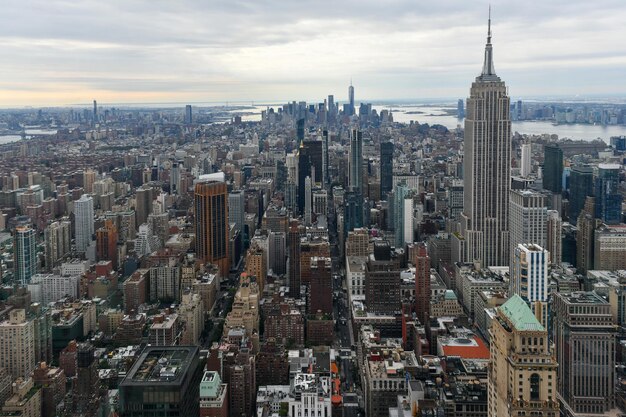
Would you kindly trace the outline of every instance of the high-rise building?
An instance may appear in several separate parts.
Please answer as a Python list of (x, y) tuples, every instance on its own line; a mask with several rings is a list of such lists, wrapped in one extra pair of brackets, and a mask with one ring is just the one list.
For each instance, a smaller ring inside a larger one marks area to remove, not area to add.
[(586, 197), (584, 209), (580, 212), (576, 222), (577, 226), (576, 239), (576, 266), (579, 273), (586, 274), (587, 271), (594, 269), (594, 251), (595, 241), (594, 236), (598, 221), (594, 218), (595, 206), (595, 197)]
[(312, 190), (311, 177), (307, 176), (305, 180), (305, 201), (304, 214), (305, 226), (311, 226), (312, 220)]
[(532, 170), (531, 143), (525, 143), (521, 145), (521, 160), (520, 173), (522, 177), (526, 177), (531, 174)]
[(190, 124), (193, 122), (192, 113), (192, 106), (190, 105), (186, 105), (185, 110), (185, 116), (184, 120), (185, 124)]
[(595, 216), (607, 224), (619, 224), (622, 220), (622, 213), (621, 209), (622, 203), (622, 196), (619, 190), (621, 165), (617, 164), (599, 164), (598, 169), (598, 175), (595, 181)]
[(543, 187), (551, 192), (560, 194), (563, 189), (563, 152), (558, 144), (546, 144), (544, 147), (543, 183)]
[(536, 244), (542, 247), (546, 247), (546, 235), (547, 209), (544, 195), (540, 193), (525, 189), (523, 190), (511, 190), (510, 195), (510, 224), (509, 228), (510, 232), (510, 262), (512, 262), (513, 253), (519, 244), (525, 244), (529, 243)]
[(135, 194), (136, 206), (135, 204), (136, 220), (136, 224), (139, 226), (146, 223), (148, 217), (152, 210), (153, 204), (153, 191), (151, 187), (147, 186), (144, 186), (137, 189)]
[(413, 242), (413, 197), (410, 189), (405, 183), (396, 185), (394, 192), (394, 220), (395, 246), (399, 248), (404, 248), (405, 244)]
[(85, 252), (92, 241), (94, 233), (94, 207), (93, 198), (87, 194), (83, 194), (80, 198), (74, 202), (75, 226), (75, 236), (76, 250), (81, 253)]
[(459, 119), (463, 119), (465, 116), (464, 101), (463, 99), (459, 99), (457, 105), (457, 118)]
[(312, 257), (310, 261), (311, 274), (310, 283), (310, 314), (314, 314), (320, 311), (325, 314), (333, 314), (333, 297), (332, 299), (333, 284), (331, 272), (331, 258), (325, 257)]
[(23, 227), (21, 226), (16, 228), (14, 238), (14, 246), (13, 250), (14, 266), (15, 281), (20, 283), (22, 286), (26, 286), (30, 281), (33, 275), (37, 274), (37, 242), (35, 230), (29, 227)]
[(98, 115), (97, 101), (95, 100), (93, 100), (93, 122), (96, 123), (97, 123), (99, 118)]
[(228, 403), (227, 384), (223, 384), (218, 372), (212, 371), (205, 371), (199, 387), (199, 417), (228, 417)]
[(344, 195), (344, 226), (345, 230), (343, 231), (344, 235), (349, 232), (357, 228), (360, 228), (364, 226), (364, 219), (363, 212), (364, 208), (362, 194), (355, 192), (346, 192)]
[(240, 190), (231, 191), (228, 196), (228, 209), (229, 223), (235, 224), (235, 229), (240, 232), (242, 237), (241, 242), (241, 253), (243, 253), (245, 242), (245, 201), (246, 203), (245, 192)]
[(540, 246), (535, 244), (518, 244), (514, 251), (511, 264), (510, 281), (511, 293), (516, 294), (523, 298), (526, 302), (530, 304), (531, 309), (537, 318), (546, 329), (550, 327), (548, 324), (548, 304), (549, 286), (548, 265), (549, 255), (547, 251)]
[(400, 260), (387, 241), (377, 241), (374, 245), (374, 253), (369, 256), (366, 266), (365, 292), (368, 311), (376, 313), (383, 313), (394, 314), (400, 311), (401, 304), (400, 293), (400, 285), (401, 281), (400, 276), (401, 267)]
[(424, 243), (420, 243), (417, 248), (417, 252), (415, 262), (416, 269), (415, 276), (415, 312), (419, 320), (422, 324), (426, 324), (430, 318), (431, 283), (430, 278), (430, 258), (428, 254), (426, 246)]
[(466, 108), (464, 147), (464, 210), (461, 222), (461, 233), (466, 241), (464, 258), (471, 262), (477, 260), (485, 267), (507, 265), (509, 256), (509, 207), (511, 140), (510, 101), (505, 84), (495, 73), (491, 40), (491, 32), (489, 28), (482, 72), (472, 85)]
[(298, 180), (298, 209), (300, 213), (303, 213), (305, 201), (305, 178), (310, 175), (312, 184), (322, 181), (322, 142), (318, 141), (310, 140), (303, 142), (298, 152), (298, 164), (297, 168)]
[(321, 190), (319, 189), (312, 192), (312, 212), (317, 215), (322, 215), (327, 216), (328, 210), (328, 194), (327, 190)]
[(222, 277), (227, 277), (230, 265), (229, 250), (229, 234), (228, 193), (226, 183), (217, 181), (198, 182), (195, 186), (195, 207), (196, 251), (197, 258), (205, 262), (212, 263), (218, 266)]
[(117, 250), (118, 236), (117, 228), (111, 219), (106, 219), (103, 227), (98, 229), (96, 232), (96, 253), (98, 261), (106, 260), (110, 260), (116, 269), (118, 265), (118, 254)]
[(490, 364), (488, 372), (488, 417), (514, 417), (535, 415), (546, 417), (559, 417), (559, 404), (556, 393), (557, 368), (561, 365), (554, 360), (554, 349), (550, 342), (547, 331), (536, 318), (524, 300), (517, 295), (513, 295), (509, 300), (497, 309), (497, 314), (490, 329)]
[(45, 250), (45, 264), (46, 270), (49, 270), (60, 260), (71, 253), (71, 222), (67, 220), (61, 220), (52, 223), (44, 230)]
[(329, 134), (328, 130), (324, 129), (322, 133), (322, 188), (328, 190), (330, 186), (329, 161), (328, 146), (329, 148)]
[(593, 171), (591, 167), (583, 166), (574, 166), (571, 170), (569, 182), (569, 220), (573, 225), (577, 220), (580, 213), (583, 210), (586, 198), (593, 195)]
[(565, 416), (596, 415), (603, 415), (614, 408), (615, 372), (615, 328), (611, 312), (611, 304), (594, 292), (575, 292), (569, 294), (555, 293), (553, 301), (554, 325), (554, 342), (556, 346), (556, 357), (559, 367), (557, 388), (563, 411)]
[(356, 129), (352, 129), (350, 133), (349, 168), (349, 190), (361, 194), (363, 190), (363, 143), (362, 132)]
[(35, 356), (35, 335), (34, 322), (31, 320), (26, 320), (26, 313), (24, 309), (15, 309), (10, 311), (8, 320), (0, 322), (0, 367), (7, 369), (13, 379), (22, 378), (28, 378), (34, 369), (36, 361)]
[(297, 220), (291, 220), (290, 222), (288, 235), (289, 255), (289, 282), (290, 296), (294, 298), (300, 298), (300, 289), (301, 285), (300, 268), (301, 236), (304, 232), (304, 227), (300, 225)]
[(270, 232), (268, 237), (269, 255), (269, 267), (274, 274), (281, 275), (286, 274), (286, 233), (282, 232)]
[[(119, 412), (121, 417), (137, 417), (149, 414), (155, 414), (155, 410), (159, 410), (158, 415), (163, 417), (172, 416), (199, 416), (199, 388), (203, 373), (199, 360), (199, 348), (195, 346), (147, 346), (119, 385)], [(169, 366), (162, 366), (166, 362)]]
[(561, 264), (562, 260), (562, 221), (558, 211), (552, 210), (548, 210), (547, 231), (546, 238), (547, 244), (546, 248), (550, 255), (550, 264), (557, 266)]
[(613, 271), (626, 269), (626, 234), (626, 226), (622, 224), (620, 225), (601, 225), (594, 231), (593, 254), (593, 268), (599, 270), (611, 270)]
[(388, 200), (387, 194), (392, 191), (393, 175), (393, 164), (394, 144), (390, 142), (382, 142), (380, 146), (380, 196), (381, 200)]
[(83, 172), (83, 188), (85, 192), (89, 194), (93, 193), (93, 185), (96, 180), (97, 176), (97, 172), (91, 169), (89, 169)]
[(350, 111), (349, 115), (351, 116), (355, 114), (355, 109), (354, 92), (355, 94), (354, 87), (351, 80), (351, 82), (348, 90), (349, 102), (349, 107)]

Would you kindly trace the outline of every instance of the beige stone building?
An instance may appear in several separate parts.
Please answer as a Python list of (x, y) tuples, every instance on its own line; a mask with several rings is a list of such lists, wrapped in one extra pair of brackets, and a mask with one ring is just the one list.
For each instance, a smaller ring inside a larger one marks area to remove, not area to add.
[(31, 374), (35, 367), (35, 343), (34, 322), (26, 320), (25, 311), (23, 308), (10, 311), (8, 320), (0, 323), (0, 367), (6, 368), (14, 379), (19, 377), (28, 378)]
[(519, 295), (514, 295), (504, 304), (498, 308), (497, 315), (490, 329), (490, 362), (488, 374), (488, 417), (505, 417), (532, 416), (555, 417), (559, 416), (559, 403), (557, 399), (557, 365), (554, 354), (554, 347), (550, 344), (547, 331), (540, 323), (524, 300)]

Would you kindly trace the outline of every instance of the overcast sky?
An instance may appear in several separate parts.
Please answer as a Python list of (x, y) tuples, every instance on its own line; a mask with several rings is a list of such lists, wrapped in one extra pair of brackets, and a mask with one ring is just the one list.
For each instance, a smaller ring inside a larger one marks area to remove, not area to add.
[[(0, 11), (0, 106), (57, 105), (89, 102), (95, 98), (101, 103), (321, 100), (330, 93), (345, 101), (351, 76), (356, 90), (356, 101), (365, 100), (466, 97), (472, 80), (481, 70), (486, 33), (488, 2), (456, 0), (249, 0), (66, 0), (3, 0)], [(626, 94), (626, 0), (499, 0), (491, 1), (495, 70), (507, 83), (512, 97), (564, 95), (601, 96)]]

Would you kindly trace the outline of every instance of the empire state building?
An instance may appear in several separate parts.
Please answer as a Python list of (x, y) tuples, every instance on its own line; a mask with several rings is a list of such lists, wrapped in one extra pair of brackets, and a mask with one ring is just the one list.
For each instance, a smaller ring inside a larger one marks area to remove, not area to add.
[(495, 73), (491, 40), (491, 19), (489, 18), (487, 41), (482, 72), (472, 84), (469, 97), (466, 104), (466, 113), (464, 137), (464, 202), (461, 220), (461, 232), (463, 244), (459, 253), (465, 262), (479, 261), (482, 267), (497, 266), (507, 266), (509, 262), (509, 206), (511, 143), (510, 101), (505, 84)]

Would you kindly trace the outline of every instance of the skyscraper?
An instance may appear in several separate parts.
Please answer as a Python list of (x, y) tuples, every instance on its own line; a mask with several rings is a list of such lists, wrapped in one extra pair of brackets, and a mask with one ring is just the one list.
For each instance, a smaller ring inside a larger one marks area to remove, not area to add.
[(311, 177), (312, 184), (322, 180), (322, 141), (309, 140), (302, 143), (298, 151), (298, 165), (297, 169), (298, 179), (298, 209), (300, 213), (303, 213), (305, 201), (305, 180), (307, 176)]
[(532, 164), (531, 155), (531, 144), (527, 143), (521, 144), (521, 160), (520, 173), (522, 177), (527, 177), (531, 172), (531, 162)]
[(466, 242), (466, 259), (470, 261), (479, 260), (484, 267), (492, 266), (507, 265), (509, 256), (509, 207), (511, 140), (510, 101), (505, 84), (495, 73), (491, 40), (490, 19), (482, 72), (472, 85), (466, 108), (464, 147), (464, 210), (461, 222), (461, 230)]
[(393, 181), (393, 164), (394, 144), (390, 142), (382, 142), (380, 145), (380, 196), (381, 200), (387, 200), (388, 193), (392, 191)]
[(552, 210), (548, 211), (547, 231), (546, 238), (547, 244), (546, 248), (550, 255), (550, 263), (553, 265), (560, 265), (562, 261), (562, 221), (558, 211)]
[(463, 119), (465, 116), (464, 102), (463, 99), (459, 99), (457, 105), (457, 118), (459, 119)]
[(44, 231), (45, 249), (45, 264), (46, 270), (50, 270), (59, 260), (70, 253), (71, 249), (71, 224), (67, 219), (51, 223)]
[(426, 246), (424, 243), (420, 243), (417, 248), (417, 252), (415, 262), (416, 269), (415, 278), (415, 312), (421, 324), (427, 323), (430, 317), (430, 302), (431, 296), (430, 273), (430, 258), (428, 254)]
[(289, 295), (294, 298), (300, 298), (300, 289), (301, 285), (300, 272), (301, 234), (304, 233), (304, 229), (297, 220), (291, 220), (289, 227), (288, 236), (287, 236), (289, 248), (289, 268), (288, 272), (289, 276)]
[(74, 202), (75, 226), (75, 236), (76, 250), (81, 253), (86, 251), (92, 241), (92, 237), (94, 234), (94, 209), (93, 198), (87, 194), (83, 194), (78, 200)]
[(245, 241), (245, 192), (243, 191), (238, 190), (234, 191), (231, 191), (228, 196), (228, 209), (229, 223), (235, 224), (235, 229), (239, 231), (241, 235), (241, 254), (243, 252)]
[(350, 135), (349, 168), (349, 190), (356, 193), (362, 194), (363, 180), (363, 143), (362, 132), (356, 129), (352, 129)]
[(500, 307), (490, 329), (490, 364), (488, 374), (488, 417), (512, 417), (536, 415), (546, 417), (559, 417), (559, 404), (556, 393), (557, 368), (561, 365), (554, 360), (554, 352), (546, 330), (532, 313), (524, 300), (519, 295), (514, 295)]
[(563, 169), (563, 152), (558, 144), (545, 144), (544, 149), (543, 184), (544, 188), (554, 193), (562, 193)]
[(193, 120), (192, 115), (192, 106), (190, 105), (186, 105), (185, 110), (185, 124), (191, 124)]
[(93, 100), (93, 119), (94, 123), (97, 123), (98, 121), (98, 116), (97, 101), (95, 100)]
[(117, 251), (118, 235), (118, 230), (112, 220), (107, 219), (104, 226), (96, 231), (96, 252), (98, 261), (107, 260), (112, 261), (113, 267), (117, 269), (118, 263), (118, 255)]
[(513, 254), (518, 244), (524, 244), (529, 243), (536, 244), (542, 247), (546, 247), (546, 235), (547, 209), (544, 195), (533, 191), (524, 189), (525, 190), (511, 190), (510, 195), (510, 262), (513, 261)]
[(354, 88), (352, 84), (352, 79), (351, 81), (348, 92), (349, 98), (350, 116), (354, 115), (355, 113), (355, 109), (354, 92)]
[(0, 322), (0, 367), (5, 368), (11, 374), (13, 381), (19, 377), (27, 379), (35, 368), (36, 359), (35, 352), (35, 335), (34, 320), (26, 320), (26, 313), (24, 309), (14, 309), (9, 312), (9, 319), (5, 321)]
[(617, 224), (621, 223), (622, 217), (621, 207), (622, 203), (622, 196), (619, 190), (621, 165), (617, 164), (599, 164), (598, 169), (598, 175), (595, 181), (595, 216), (607, 224)]
[(556, 346), (556, 358), (559, 365), (558, 382), (558, 392), (566, 416), (581, 415), (601, 415), (614, 408), (615, 366), (615, 329), (611, 312), (611, 305), (595, 292), (575, 292), (570, 294), (555, 293), (553, 302), (554, 320), (554, 342)]
[(140, 226), (146, 222), (151, 211), (152, 207), (153, 195), (153, 191), (152, 187), (146, 185), (137, 189), (135, 193), (135, 200), (136, 224)]
[(311, 260), (310, 305), (310, 314), (314, 314), (320, 311), (323, 313), (333, 315), (333, 284), (331, 272), (331, 268), (332, 262), (330, 257), (312, 257)]
[(311, 226), (312, 220), (312, 190), (311, 179), (308, 175), (305, 180), (305, 207), (304, 212), (305, 226)]
[(20, 285), (25, 286), (29, 283), (33, 275), (37, 274), (37, 247), (36, 234), (35, 230), (29, 227), (17, 227), (15, 231), (14, 240), (14, 262), (15, 280), (20, 283)]
[(328, 130), (324, 129), (322, 133), (322, 188), (329, 189), (330, 185), (329, 166), (329, 158), (328, 149), (329, 135)]
[(583, 166), (576, 166), (571, 169), (570, 179), (569, 182), (570, 186), (569, 195), (569, 222), (575, 224), (580, 213), (583, 209), (585, 203), (586, 197), (593, 196), (593, 171), (591, 167)]
[(229, 238), (228, 193), (226, 183), (217, 181), (196, 182), (195, 189), (196, 254), (200, 260), (215, 264), (219, 267), (222, 279), (228, 278), (229, 268)]
[(404, 182), (395, 186), (394, 193), (394, 204), (394, 220), (395, 246), (399, 248), (404, 248), (405, 244), (413, 242), (413, 197), (410, 189)]
[(511, 260), (510, 285), (512, 294), (516, 294), (520, 296), (529, 304), (535, 316), (542, 324), (545, 328), (549, 328), (548, 323), (548, 298), (549, 290), (548, 261), (549, 255), (547, 251), (540, 246), (535, 244), (518, 244), (515, 249)]

